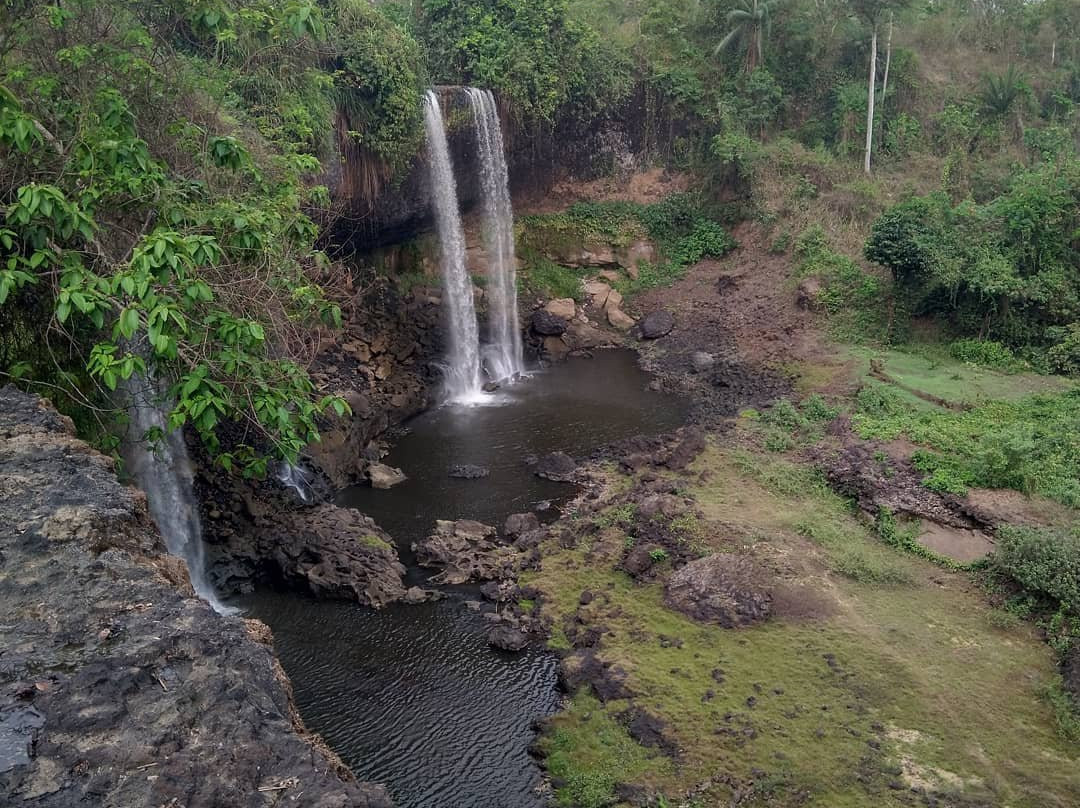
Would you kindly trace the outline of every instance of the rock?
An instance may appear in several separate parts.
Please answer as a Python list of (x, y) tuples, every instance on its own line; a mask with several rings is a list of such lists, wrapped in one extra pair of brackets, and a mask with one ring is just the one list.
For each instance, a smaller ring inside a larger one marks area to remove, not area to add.
[(696, 373), (703, 373), (711, 369), (715, 364), (715, 357), (710, 353), (699, 351), (695, 351), (691, 356), (690, 361), (692, 367)]
[(570, 347), (561, 337), (553, 336), (548, 336), (543, 341), (543, 354), (552, 360), (559, 361), (565, 358), (570, 351)]
[(451, 466), (448, 473), (451, 478), (466, 479), (481, 479), (489, 476), (490, 470), (483, 466), (468, 464)]
[(640, 708), (632, 708), (619, 716), (626, 726), (628, 734), (642, 746), (657, 749), (669, 757), (678, 757), (678, 745), (671, 735), (668, 725), (658, 717)]
[(580, 351), (613, 344), (610, 337), (591, 324), (575, 320), (568, 325), (568, 329), (563, 338), (571, 351)]
[(598, 277), (611, 284), (618, 282), (620, 278), (619, 272), (615, 270), (604, 270), (598, 273)]
[(566, 332), (568, 325), (566, 319), (558, 316), (544, 309), (540, 309), (533, 312), (531, 319), (531, 326), (533, 331), (537, 334), (543, 336), (559, 336)]
[(674, 329), (675, 323), (673, 315), (667, 311), (659, 310), (646, 315), (640, 323), (640, 331), (642, 339), (657, 339), (667, 335)]
[(591, 299), (592, 305), (601, 310), (605, 307), (609, 295), (613, 290), (609, 284), (602, 281), (593, 280), (585, 283), (584, 288), (585, 292)]
[(539, 477), (557, 482), (572, 482), (576, 474), (577, 466), (574, 460), (564, 452), (554, 452), (543, 457), (537, 462), (534, 472)]
[(610, 325), (624, 332), (631, 330), (636, 324), (635, 320), (621, 310), (616, 308), (609, 308), (606, 313), (607, 319)]
[(636, 546), (630, 549), (622, 563), (622, 569), (635, 578), (640, 578), (650, 571), (657, 562), (652, 556), (654, 552), (665, 549), (659, 545), (650, 543)]
[(564, 320), (570, 320), (574, 318), (577, 310), (575, 301), (571, 298), (550, 300), (545, 306), (543, 310), (549, 314)]
[(604, 306), (605, 311), (609, 312), (613, 310), (617, 310), (621, 308), (623, 301), (623, 296), (616, 289), (611, 289), (606, 298)]
[(654, 262), (656, 258), (656, 248), (648, 242), (640, 240), (630, 245), (619, 257), (619, 263), (631, 278), (636, 280), (639, 276), (640, 263), (645, 262)]
[(528, 637), (518, 628), (505, 623), (501, 623), (489, 630), (487, 637), (488, 644), (501, 650), (515, 652), (524, 649), (528, 644)]
[(606, 703), (612, 701), (632, 698), (635, 694), (626, 684), (627, 676), (623, 668), (601, 661), (596, 655), (595, 649), (579, 649), (565, 657), (560, 664), (559, 675), (559, 687), (567, 693), (574, 693), (584, 685), (590, 686), (597, 698)]
[(660, 515), (670, 519), (676, 518), (686, 512), (687, 507), (684, 501), (673, 495), (659, 493), (649, 495), (642, 500), (638, 506), (638, 513), (641, 517), (648, 518)]
[(510, 538), (515, 538), (538, 529), (540, 525), (539, 519), (535, 513), (520, 513), (510, 515), (507, 519), (504, 526), (503, 534)]
[(495, 392), (499, 390), (501, 386), (499, 382), (493, 381), (487, 381), (482, 387), (483, 392), (491, 393)]
[(619, 802), (638, 808), (647, 808), (655, 804), (655, 793), (647, 787), (628, 783), (620, 783), (615, 786), (614, 793)]
[(389, 489), (403, 482), (407, 479), (406, 475), (399, 469), (380, 463), (373, 463), (368, 470), (369, 479), (372, 488), (383, 490)]
[(675, 470), (684, 469), (706, 449), (707, 443), (705, 432), (699, 427), (688, 427), (683, 430), (681, 439), (671, 451), (665, 463), (668, 468)]
[(579, 597), (579, 605), (586, 606), (590, 604), (595, 599), (595, 595), (589, 590), (584, 590)]
[(764, 574), (749, 555), (720, 553), (692, 561), (674, 573), (665, 587), (665, 602), (667, 606), (702, 622), (714, 623), (727, 628), (743, 627), (766, 619), (771, 612), (772, 594), (764, 582)]
[(441, 594), (430, 590), (426, 590), (415, 586), (408, 589), (403, 599), (404, 602), (413, 605), (429, 601), (435, 599), (433, 596)]
[(802, 280), (797, 288), (796, 299), (797, 304), (800, 308), (808, 310), (814, 309), (817, 305), (818, 298), (824, 287), (822, 280), (817, 277), (809, 277)]
[(301, 726), (288, 682), (267, 641), (270, 633), (262, 623), (217, 614), (193, 593), (149, 517), (145, 494), (116, 480), (112, 461), (75, 438), (70, 422), (34, 398), (8, 387), (0, 390), (0, 504), (5, 522), (0, 538), (4, 574), (0, 576), (0, 648), (4, 648), (0, 672), (0, 805), (42, 808), (185, 805), (266, 808), (269, 798), (258, 788), (282, 785), (269, 799), (315, 807), (391, 808), (383, 788), (356, 782), (340, 760)]
[(498, 581), (510, 579), (515, 576), (520, 553), (513, 548), (495, 542), (495, 528), (470, 520), (438, 521), (434, 532), (424, 540), (411, 545), (419, 565), (431, 568), (441, 568), (442, 572), (430, 579), (437, 584), (461, 584), (471, 581)]

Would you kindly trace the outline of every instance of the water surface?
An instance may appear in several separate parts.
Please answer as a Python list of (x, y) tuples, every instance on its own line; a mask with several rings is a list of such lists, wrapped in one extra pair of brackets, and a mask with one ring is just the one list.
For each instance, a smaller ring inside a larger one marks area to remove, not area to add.
[[(360, 779), (386, 783), (398, 808), (542, 808), (541, 773), (528, 754), (533, 722), (557, 710), (556, 658), (538, 649), (511, 655), (488, 647), (485, 640), (486, 619), (463, 606), (475, 593), (456, 591), (447, 600), (415, 606), (395, 605), (378, 613), (352, 604), (319, 602), (293, 594), (262, 593), (244, 600), (246, 608), (273, 628), (277, 652), (293, 683), (299, 711), (310, 728), (322, 735)], [(410, 544), (428, 535), (437, 519), (473, 519), (500, 526), (509, 514), (533, 509), (544, 500), (562, 501), (574, 493), (573, 487), (536, 478), (526, 460), (559, 450), (580, 458), (613, 441), (639, 434), (657, 434), (682, 424), (687, 409), (680, 400), (648, 391), (649, 377), (638, 369), (634, 353), (600, 352), (592, 359), (573, 359), (496, 393), (491, 406), (441, 408), (414, 419), (385, 462), (403, 469), (410, 479), (387, 492), (358, 487), (341, 492), (339, 503), (365, 511), (394, 537), (411, 567)], [(482, 465), (491, 471), (485, 480), (450, 479), (449, 467), (459, 464)], [(422, 582), (427, 573), (410, 567), (409, 583)]]

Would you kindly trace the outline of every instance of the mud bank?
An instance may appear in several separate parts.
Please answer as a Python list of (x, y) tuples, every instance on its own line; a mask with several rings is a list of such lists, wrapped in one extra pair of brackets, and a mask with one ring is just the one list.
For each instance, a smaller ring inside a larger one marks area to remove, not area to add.
[(148, 518), (144, 494), (118, 483), (109, 460), (75, 438), (72, 423), (35, 398), (5, 387), (0, 393), (0, 506), (6, 516), (0, 534), (0, 682), (0, 803), (63, 808), (79, 804), (140, 808), (147, 806), (265, 806), (293, 803), (322, 808), (390, 808), (383, 787), (356, 782), (336, 757), (304, 729), (293, 707), (291, 689), (269, 647), (270, 633), (262, 623), (217, 615), (191, 592), (184, 565), (165, 555), (163, 542)]

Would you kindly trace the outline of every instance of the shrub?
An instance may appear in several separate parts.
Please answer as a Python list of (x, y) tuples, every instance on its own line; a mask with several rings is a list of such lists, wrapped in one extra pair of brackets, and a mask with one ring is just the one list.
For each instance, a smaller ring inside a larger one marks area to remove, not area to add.
[(1024, 589), (1055, 601), (1065, 611), (1080, 615), (1080, 530), (1067, 531), (1021, 526), (1005, 526), (997, 530), (997, 547), (992, 560), (998, 569), (1020, 584)]
[(1018, 363), (1016, 356), (1010, 348), (999, 342), (986, 340), (970, 339), (964, 339), (953, 342), (949, 347), (950, 354), (955, 358), (961, 361), (984, 366), (1006, 369), (1014, 368)]

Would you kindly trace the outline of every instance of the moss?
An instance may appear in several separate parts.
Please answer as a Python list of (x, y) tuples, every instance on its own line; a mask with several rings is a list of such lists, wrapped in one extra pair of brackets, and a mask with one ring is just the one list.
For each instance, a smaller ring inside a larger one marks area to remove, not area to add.
[(360, 538), (360, 542), (363, 546), (378, 550), (393, 550), (393, 545), (385, 540), (373, 534), (368, 534)]

